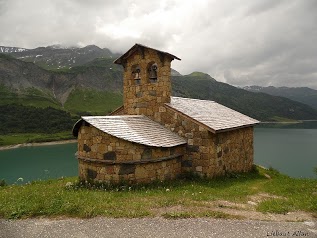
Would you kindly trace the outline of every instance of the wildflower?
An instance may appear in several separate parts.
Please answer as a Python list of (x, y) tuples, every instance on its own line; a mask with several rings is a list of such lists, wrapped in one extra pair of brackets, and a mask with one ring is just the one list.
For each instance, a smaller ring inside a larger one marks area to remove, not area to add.
[(166, 191), (167, 192), (169, 192), (171, 190), (167, 188)]
[(16, 180), (19, 181), (23, 182), (24, 179), (21, 177)]
[(67, 182), (65, 186), (67, 188), (71, 188), (73, 185), (73, 183), (71, 182)]

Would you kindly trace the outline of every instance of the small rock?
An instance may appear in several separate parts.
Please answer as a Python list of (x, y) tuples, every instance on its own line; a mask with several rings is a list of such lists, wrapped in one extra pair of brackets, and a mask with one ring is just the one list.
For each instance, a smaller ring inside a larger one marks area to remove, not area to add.
[(258, 204), (257, 203), (252, 201), (248, 201), (247, 203), (254, 206)]

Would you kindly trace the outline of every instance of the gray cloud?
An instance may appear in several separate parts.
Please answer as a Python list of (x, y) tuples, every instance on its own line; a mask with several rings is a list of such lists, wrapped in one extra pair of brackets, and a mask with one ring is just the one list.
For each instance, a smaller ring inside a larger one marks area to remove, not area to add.
[(317, 13), (317, 0), (257, 0), (230, 0), (226, 1), (208, 0), (202, 0), (197, 2), (182, 0), (149, 1), (133, 0), (123, 1), (87, 0), (6, 0), (0, 0), (0, 18), (1, 26), (0, 45), (18, 46), (32, 48), (54, 44), (79, 45), (95, 44), (101, 47), (106, 47), (115, 52), (123, 52), (131, 47), (136, 42), (171, 52), (181, 58), (182, 62), (173, 62), (173, 67), (185, 75), (194, 71), (202, 71), (208, 73), (218, 80), (239, 86), (249, 85), (300, 86), (307, 86), (317, 89), (317, 44)]

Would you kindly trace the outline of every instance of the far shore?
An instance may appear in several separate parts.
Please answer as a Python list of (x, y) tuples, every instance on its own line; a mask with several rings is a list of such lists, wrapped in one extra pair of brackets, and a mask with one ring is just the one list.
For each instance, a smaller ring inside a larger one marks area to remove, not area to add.
[(32, 143), (28, 143), (18, 144), (14, 145), (0, 146), (0, 151), (3, 150), (14, 149), (23, 147), (40, 146), (54, 145), (65, 144), (72, 143), (76, 143), (77, 141), (76, 139), (72, 139), (70, 140), (54, 141), (46, 142)]

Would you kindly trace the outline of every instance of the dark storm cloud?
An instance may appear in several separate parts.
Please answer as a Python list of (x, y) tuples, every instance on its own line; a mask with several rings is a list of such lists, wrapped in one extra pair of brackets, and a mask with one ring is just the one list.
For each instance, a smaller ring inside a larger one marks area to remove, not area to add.
[(173, 67), (185, 75), (194, 71), (203, 71), (221, 81), (240, 86), (248, 85), (303, 86), (309, 86), (317, 89), (317, 70), (315, 65), (317, 61), (317, 26), (317, 0), (257, 0), (229, 0), (225, 1), (207, 0), (196, 1), (176, 0), (149, 1), (133, 0), (124, 1), (84, 0), (28, 0), (0, 0), (0, 16), (1, 28), (0, 45), (20, 46), (30, 48), (52, 44), (79, 45), (95, 44), (101, 47), (106, 47), (115, 52), (123, 52), (137, 42), (171, 52), (181, 58), (180, 62), (173, 62)]

